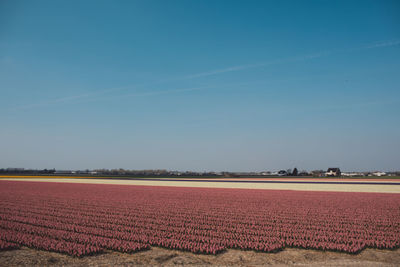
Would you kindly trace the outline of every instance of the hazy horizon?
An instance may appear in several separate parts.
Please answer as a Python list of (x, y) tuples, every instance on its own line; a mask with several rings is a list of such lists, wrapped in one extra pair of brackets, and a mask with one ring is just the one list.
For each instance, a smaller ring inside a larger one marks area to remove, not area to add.
[[(254, 170), (238, 170), (234, 171), (228, 170), (192, 170), (160, 169), (135, 169), (113, 168), (111, 169), (103, 168), (87, 169), (89, 168), (75, 169), (71, 169), (49, 168), (29, 168), (7, 167), (5, 168), (0, 166), (0, 169), (24, 169), (24, 171), (35, 170), (35, 171), (50, 170), (62, 171), (81, 172), (89, 171), (106, 170), (118, 170), (122, 169), (126, 171), (156, 171), (179, 172), (183, 173), (186, 172), (209, 173), (207, 172), (216, 173), (230, 172), (235, 173), (252, 173), (252, 172), (256, 173), (269, 172), (273, 173), (281, 170), (288, 171), (288, 170), (292, 171), (296, 167), (299, 173), (303, 171), (309, 172), (316, 171), (322, 171), (326, 172), (327, 169), (333, 167), (321, 168), (310, 169), (298, 168), (297, 166), (288, 168), (274, 169), (275, 168), (270, 169)], [(397, 172), (400, 170), (384, 170), (380, 169), (368, 170), (344, 170), (339, 167), (342, 173), (344, 172), (348, 173), (357, 172), (363, 173), (372, 172), (381, 172), (379, 171), (388, 172)]]
[(342, 171), (399, 171), (400, 164), (400, 1), (101, 1), (0, 1), (0, 168), (15, 167), (42, 169), (96, 169), (103, 168), (188, 170), (197, 171), (258, 171), (294, 168), (310, 170), (340, 167)]

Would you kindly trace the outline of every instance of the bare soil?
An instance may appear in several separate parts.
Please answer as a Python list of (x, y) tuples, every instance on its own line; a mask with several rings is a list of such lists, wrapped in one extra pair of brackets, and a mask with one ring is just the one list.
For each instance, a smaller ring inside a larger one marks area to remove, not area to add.
[(250, 251), (243, 251), (230, 249), (223, 253), (216, 255), (198, 255), (193, 253), (154, 247), (149, 250), (131, 254), (120, 253), (111, 251), (102, 254), (77, 258), (57, 253), (36, 250), (24, 247), (17, 250), (6, 251), (0, 252), (0, 266), (181, 266), (185, 265), (194, 266), (214, 265), (219, 266), (262, 266), (266, 265), (281, 266), (361, 266), (365, 267), (370, 266), (400, 266), (400, 249), (394, 250), (389, 250), (367, 249), (357, 255), (353, 255), (336, 252), (326, 252), (320, 251), (289, 248), (277, 253), (266, 253)]

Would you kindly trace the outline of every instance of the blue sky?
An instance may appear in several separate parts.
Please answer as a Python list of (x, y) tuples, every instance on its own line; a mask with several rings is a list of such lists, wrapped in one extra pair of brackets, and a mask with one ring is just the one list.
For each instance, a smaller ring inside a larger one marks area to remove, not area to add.
[(400, 1), (15, 1), (0, 1), (0, 168), (13, 167), (70, 169), (105, 168), (236, 171), (255, 171), (294, 168), (312, 170), (338, 166), (345, 170), (400, 170)]

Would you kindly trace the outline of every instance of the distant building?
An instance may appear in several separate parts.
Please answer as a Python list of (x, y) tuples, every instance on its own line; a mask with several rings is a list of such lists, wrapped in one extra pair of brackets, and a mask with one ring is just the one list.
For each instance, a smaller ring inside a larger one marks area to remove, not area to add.
[(375, 175), (373, 176), (386, 176), (386, 174), (387, 173), (378, 171), (371, 174)]
[(343, 172), (342, 171), (341, 176), (353, 177), (360, 176), (364, 176), (364, 173), (360, 172), (349, 172), (345, 173), (347, 172)]
[(333, 177), (341, 176), (341, 172), (339, 168), (328, 168), (327, 172), (324, 174), (327, 176), (335, 176)]
[(75, 171), (67, 170), (57, 170), (56, 169), (55, 174), (75, 174)]
[(278, 176), (284, 176), (288, 175), (286, 171), (285, 170), (281, 170), (278, 172)]

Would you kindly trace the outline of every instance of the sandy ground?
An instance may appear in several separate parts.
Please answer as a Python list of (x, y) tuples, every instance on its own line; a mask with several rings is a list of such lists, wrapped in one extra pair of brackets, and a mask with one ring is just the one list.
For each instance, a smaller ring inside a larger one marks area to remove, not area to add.
[(161, 186), (192, 187), (213, 188), (265, 189), (282, 190), (317, 191), (326, 191), (349, 192), (366, 192), (389, 193), (400, 193), (400, 185), (374, 185), (366, 184), (368, 185), (358, 184), (301, 184), (279, 183), (253, 183), (245, 182), (247, 183), (233, 182), (202, 182), (180, 181), (168, 181), (134, 180), (92, 179), (66, 178), (2, 178), (0, 180), (23, 181), (50, 182), (77, 183), (107, 184), (130, 185)]
[(274, 253), (266, 253), (250, 251), (230, 250), (215, 256), (213, 255), (198, 255), (188, 252), (184, 252), (159, 248), (152, 248), (149, 250), (133, 254), (129, 254), (113, 252), (107, 252), (103, 254), (78, 258), (56, 253), (24, 248), (17, 250), (0, 252), (0, 266), (135, 266), (180, 266), (184, 265), (195, 266), (213, 265), (220, 266), (264, 266), (268, 265), (279, 266), (361, 266), (365, 267), (370, 266), (399, 266), (400, 262), (400, 249), (392, 251), (388, 250), (367, 249), (356, 255), (352, 255), (335, 252), (325, 252), (312, 250), (294, 249), (290, 248), (280, 252)]

